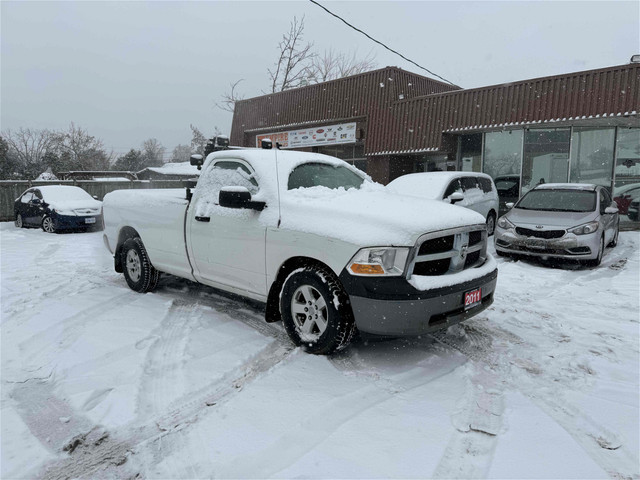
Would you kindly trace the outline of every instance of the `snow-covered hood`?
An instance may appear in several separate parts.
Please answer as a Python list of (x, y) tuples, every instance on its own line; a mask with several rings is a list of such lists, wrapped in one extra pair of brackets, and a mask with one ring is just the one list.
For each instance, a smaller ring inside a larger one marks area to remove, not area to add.
[(517, 225), (538, 225), (568, 228), (586, 223), (595, 220), (599, 214), (595, 211), (589, 212), (569, 212), (547, 211), (527, 210), (514, 208), (507, 213), (508, 220)]
[(413, 246), (420, 235), (428, 232), (476, 224), (484, 224), (484, 217), (468, 209), (436, 201), (395, 194), (388, 191), (380, 185), (365, 185), (359, 190), (330, 189), (323, 187), (316, 187), (282, 192), (282, 220), (281, 227), (325, 236), (363, 246)]

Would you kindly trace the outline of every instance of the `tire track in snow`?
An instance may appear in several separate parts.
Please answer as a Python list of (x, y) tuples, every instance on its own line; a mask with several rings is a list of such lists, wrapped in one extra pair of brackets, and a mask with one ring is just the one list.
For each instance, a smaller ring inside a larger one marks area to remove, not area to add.
[[(346, 394), (332, 399), (321, 410), (309, 412), (309, 416), (284, 433), (263, 449), (242, 457), (230, 459), (216, 470), (215, 475), (224, 478), (263, 478), (278, 477), (279, 472), (289, 467), (330, 437), (339, 429), (352, 420), (375, 407), (397, 396), (420, 388), (449, 374), (460, 366), (464, 360), (460, 356), (460, 362), (449, 362), (436, 368), (427, 369), (420, 367), (413, 368), (410, 372), (396, 375), (392, 378), (382, 378), (375, 374), (371, 375), (373, 381)], [(340, 354), (337, 361), (330, 356), (330, 360), (339, 370), (348, 370), (350, 364), (363, 365), (346, 350)]]
[(181, 395), (185, 389), (184, 384), (185, 378), (182, 369), (184, 362), (184, 356), (189, 337), (192, 322), (198, 320), (202, 314), (197, 305), (191, 306), (179, 305), (174, 302), (165, 315), (160, 325), (151, 333), (151, 337), (155, 338), (147, 353), (143, 368), (144, 374), (139, 389), (137, 403), (137, 411), (140, 416), (149, 416), (165, 411), (169, 404)]
[(91, 305), (75, 312), (74, 314), (59, 321), (19, 344), (20, 349), (32, 355), (24, 369), (31, 370), (35, 367), (37, 369), (49, 364), (54, 360), (56, 354), (72, 345), (82, 334), (87, 323), (92, 322), (109, 312), (109, 308), (115, 304), (126, 304), (139, 298), (137, 293), (127, 291)]
[[(524, 345), (513, 343), (508, 335), (491, 335), (492, 329), (488, 327), (479, 327), (475, 319), (460, 327), (472, 335), (463, 335), (441, 332), (431, 334), (434, 339), (445, 346), (456, 350), (469, 358), (480, 368), (486, 368), (488, 374), (497, 376), (502, 386), (497, 391), (503, 391), (505, 386), (521, 392), (564, 429), (585, 451), (597, 464), (613, 478), (623, 479), (640, 477), (636, 457), (622, 442), (618, 436), (596, 420), (565, 399), (562, 393), (562, 388), (572, 388), (571, 382), (577, 382), (581, 379), (569, 378), (561, 368), (559, 372), (545, 371), (545, 367), (527, 357)], [(456, 441), (454, 436), (441, 461), (443, 467), (436, 470), (436, 477), (458, 476), (455, 472), (461, 472), (459, 476), (473, 478), (489, 468), (493, 451), (488, 449), (486, 439), (484, 439), (485, 448), (474, 450), (485, 458), (486, 465), (476, 464), (469, 465), (470, 469), (463, 468), (455, 469), (455, 451), (463, 456), (458, 458), (458, 462), (464, 460), (473, 462), (474, 458), (467, 458), (462, 446), (465, 442)], [(474, 435), (482, 444), (481, 437)], [(494, 342), (492, 338), (502, 342)], [(473, 441), (468, 446), (473, 447)]]
[(433, 474), (433, 478), (486, 478), (490, 468), (497, 442), (497, 436), (502, 432), (504, 405), (503, 387), (497, 375), (481, 363), (469, 362), (465, 394), (452, 418), (452, 422), (457, 430), (453, 433), (441, 458)]
[(229, 371), (224, 379), (195, 392), (186, 395), (183, 400), (174, 402), (170, 411), (121, 428), (114, 432), (105, 432), (95, 441), (95, 428), (80, 438), (80, 442), (67, 458), (45, 465), (38, 477), (53, 480), (88, 477), (125, 477), (139, 477), (145, 467), (136, 461), (136, 451), (140, 448), (156, 453), (156, 461), (177, 445), (171, 439), (172, 434), (179, 436), (202, 416), (207, 414), (209, 409), (227, 402), (240, 392), (244, 387), (286, 360), (294, 350), (290, 345), (283, 346), (276, 340), (241, 365)]

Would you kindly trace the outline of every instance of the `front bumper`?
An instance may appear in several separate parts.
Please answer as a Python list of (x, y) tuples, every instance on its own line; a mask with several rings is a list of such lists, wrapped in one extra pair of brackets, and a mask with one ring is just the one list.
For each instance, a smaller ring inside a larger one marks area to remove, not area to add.
[[(422, 291), (416, 289), (402, 277), (375, 278), (355, 277), (343, 271), (339, 278), (349, 295), (356, 324), (359, 330), (368, 334), (391, 336), (415, 336), (446, 328), (477, 315), (493, 303), (493, 296), (497, 280), (497, 268), (490, 273), (473, 280), (451, 286)], [(464, 304), (464, 293), (481, 288), (482, 303), (465, 311)]]
[(597, 258), (600, 245), (600, 238), (602, 234), (600, 229), (593, 233), (584, 235), (577, 235), (567, 232), (563, 237), (556, 239), (537, 238), (520, 235), (512, 229), (503, 229), (497, 228), (494, 238), (496, 251), (509, 254), (516, 254), (540, 257), (549, 257), (563, 259), (593, 259)]
[(57, 230), (76, 229), (84, 229), (93, 228), (101, 230), (103, 229), (103, 214), (93, 215), (61, 215), (54, 212), (51, 216), (54, 226)]

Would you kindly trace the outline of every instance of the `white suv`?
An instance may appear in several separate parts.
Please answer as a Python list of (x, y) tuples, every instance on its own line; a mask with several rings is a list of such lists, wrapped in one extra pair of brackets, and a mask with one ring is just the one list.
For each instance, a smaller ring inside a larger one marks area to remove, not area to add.
[(442, 201), (471, 209), (481, 214), (486, 220), (488, 236), (494, 233), (499, 203), (497, 190), (490, 175), (474, 172), (458, 172), (429, 172), (409, 174), (399, 177), (388, 184), (387, 188), (396, 193)]

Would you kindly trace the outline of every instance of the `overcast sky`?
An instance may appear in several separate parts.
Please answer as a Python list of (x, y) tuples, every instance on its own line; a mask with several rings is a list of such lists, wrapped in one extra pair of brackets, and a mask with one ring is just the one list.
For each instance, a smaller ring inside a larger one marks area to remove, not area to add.
[[(157, 138), (170, 152), (177, 143), (190, 143), (190, 122), (209, 135), (215, 126), (228, 135), (233, 115), (215, 107), (230, 83), (244, 78), (239, 88), (246, 98), (260, 95), (269, 85), (267, 70), (276, 60), (277, 45), (293, 17), (305, 17), (305, 40), (312, 41), (319, 52), (329, 49), (375, 55), (378, 67), (393, 65), (418, 73), (425, 73), (362, 36), (311, 3), (304, 1), (278, 2), (30, 2), (1, 1), (1, 130), (23, 127), (65, 129), (72, 121), (104, 141), (106, 147), (119, 154), (138, 147), (147, 138)], [(627, 63), (632, 55), (640, 53), (640, 1), (569, 2), (410, 2), (386, 1), (332, 2), (320, 0), (323, 5), (402, 54), (458, 85), (469, 88)]]

